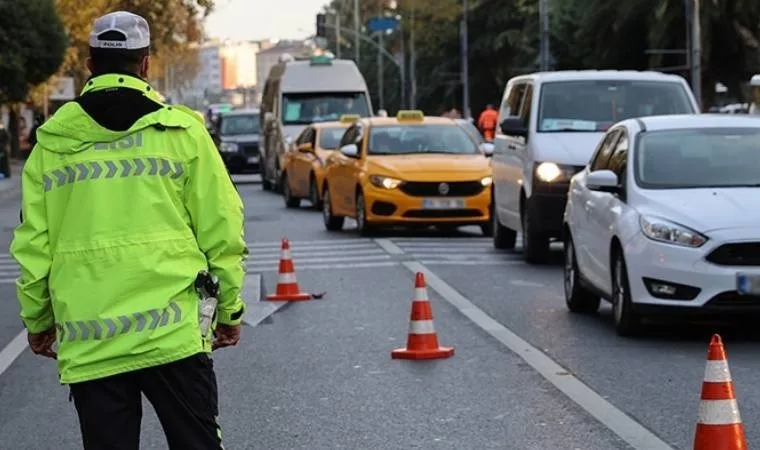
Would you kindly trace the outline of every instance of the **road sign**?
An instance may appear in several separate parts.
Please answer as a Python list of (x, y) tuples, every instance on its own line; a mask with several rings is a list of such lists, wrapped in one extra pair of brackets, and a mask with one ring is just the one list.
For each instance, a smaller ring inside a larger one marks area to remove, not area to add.
[(74, 83), (74, 79), (71, 77), (60, 77), (57, 81), (57, 85), (51, 90), (49, 97), (50, 100), (60, 101), (64, 101), (73, 100), (76, 96)]
[(399, 21), (395, 18), (391, 17), (373, 17), (367, 22), (367, 27), (370, 32), (383, 32), (391, 30), (395, 30), (399, 25)]

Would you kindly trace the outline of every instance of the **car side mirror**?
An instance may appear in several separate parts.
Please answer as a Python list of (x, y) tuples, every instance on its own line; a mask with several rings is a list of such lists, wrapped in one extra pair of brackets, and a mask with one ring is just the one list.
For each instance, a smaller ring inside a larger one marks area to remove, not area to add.
[(357, 145), (353, 144), (349, 144), (340, 148), (340, 151), (344, 156), (352, 158), (357, 158), (358, 156), (358, 149)]
[(493, 156), (494, 148), (494, 144), (490, 142), (485, 142), (480, 144), (480, 149), (486, 157), (491, 157)]
[(500, 123), (500, 127), (503, 134), (507, 135), (524, 137), (527, 138), (528, 134), (528, 129), (524, 126), (521, 118), (511, 117), (504, 120)]
[(620, 186), (618, 178), (616, 174), (609, 170), (597, 170), (589, 173), (586, 180), (586, 184), (589, 190), (601, 192), (614, 193), (620, 192)]
[(300, 144), (297, 148), (299, 152), (304, 153), (313, 153), (314, 151), (313, 145), (310, 143), (302, 143), (304, 144)]

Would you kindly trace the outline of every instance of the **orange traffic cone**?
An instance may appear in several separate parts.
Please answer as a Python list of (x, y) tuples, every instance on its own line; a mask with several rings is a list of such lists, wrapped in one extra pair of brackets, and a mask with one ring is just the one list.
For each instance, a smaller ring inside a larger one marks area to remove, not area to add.
[(267, 300), (272, 301), (298, 301), (311, 300), (312, 294), (301, 292), (297, 281), (289, 242), (286, 238), (283, 238), (281, 245), (281, 256), (279, 266), (278, 282), (276, 288), (276, 293), (267, 295)]
[(450, 358), (454, 353), (454, 347), (439, 347), (438, 339), (434, 327), (431, 304), (428, 299), (426, 282), (423, 273), (416, 273), (414, 299), (412, 303), (409, 330), (406, 348), (397, 348), (391, 352), (392, 359), (421, 360)]
[(748, 446), (735, 395), (733, 383), (730, 373), (724, 348), (720, 336), (715, 334), (710, 342), (702, 390), (694, 444), (694, 450), (746, 450)]

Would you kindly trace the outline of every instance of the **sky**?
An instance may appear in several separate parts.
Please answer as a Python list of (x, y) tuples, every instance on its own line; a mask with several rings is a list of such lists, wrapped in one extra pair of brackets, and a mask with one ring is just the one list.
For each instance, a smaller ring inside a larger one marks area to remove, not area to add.
[(293, 38), (297, 39), (304, 38), (315, 33), (316, 21), (316, 15), (329, 0), (216, 0), (216, 11), (207, 18), (206, 25), (206, 32), (210, 37), (228, 38), (236, 40), (255, 40), (268, 38), (289, 39)]

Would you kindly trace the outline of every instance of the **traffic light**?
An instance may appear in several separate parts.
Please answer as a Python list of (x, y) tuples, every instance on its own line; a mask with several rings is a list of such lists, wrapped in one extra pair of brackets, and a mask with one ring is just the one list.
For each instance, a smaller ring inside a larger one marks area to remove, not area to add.
[(316, 36), (321, 37), (327, 37), (326, 26), (326, 14), (319, 13), (316, 17)]

